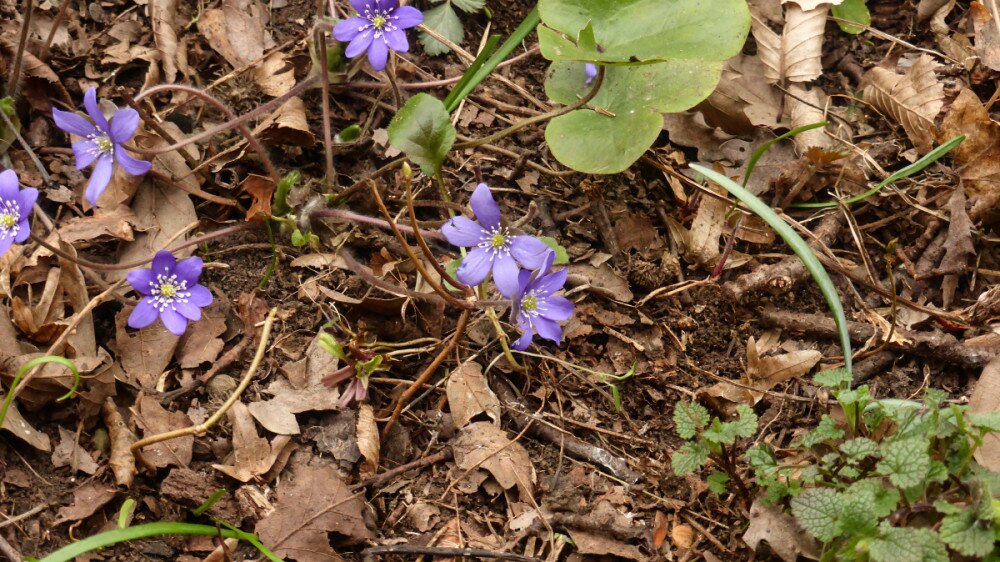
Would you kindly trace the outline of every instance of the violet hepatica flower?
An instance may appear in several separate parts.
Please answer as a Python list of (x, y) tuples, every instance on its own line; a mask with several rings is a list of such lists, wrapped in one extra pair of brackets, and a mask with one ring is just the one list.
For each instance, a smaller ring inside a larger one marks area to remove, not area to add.
[(457, 279), (466, 285), (475, 286), (483, 282), (491, 272), (498, 288), (505, 297), (511, 298), (518, 290), (519, 266), (532, 270), (540, 268), (545, 262), (546, 256), (551, 250), (543, 241), (531, 236), (511, 235), (508, 229), (501, 225), (500, 211), (487, 185), (481, 182), (472, 195), (470, 204), (478, 222), (457, 215), (442, 226), (441, 232), (452, 245), (473, 248), (463, 260), (456, 273)]
[(29, 237), (30, 231), (29, 219), (39, 192), (33, 188), (19, 189), (18, 177), (13, 170), (5, 170), (0, 175), (0, 257), (15, 243), (22, 243)]
[(65, 132), (81, 137), (72, 146), (76, 161), (76, 167), (81, 170), (96, 161), (93, 171), (86, 190), (86, 199), (91, 205), (96, 206), (96, 201), (106, 188), (112, 177), (115, 161), (130, 175), (137, 176), (146, 174), (151, 168), (151, 162), (135, 159), (124, 150), (122, 144), (130, 140), (138, 127), (139, 115), (136, 110), (129, 108), (118, 109), (109, 121), (99, 109), (95, 88), (89, 88), (84, 97), (84, 104), (90, 119), (85, 118), (77, 113), (53, 108), (53, 119), (57, 126)]
[(170, 332), (178, 336), (183, 335), (189, 321), (198, 321), (201, 317), (201, 309), (212, 304), (213, 297), (210, 291), (198, 283), (202, 270), (203, 262), (199, 257), (192, 257), (178, 262), (169, 251), (161, 250), (154, 256), (150, 269), (135, 270), (129, 273), (127, 278), (136, 291), (144, 295), (128, 318), (128, 325), (133, 328), (140, 329), (151, 325), (158, 317)]
[(574, 306), (568, 299), (554, 294), (562, 288), (567, 278), (567, 272), (565, 268), (553, 273), (549, 271), (555, 258), (555, 252), (550, 251), (547, 256), (543, 265), (537, 272), (521, 271), (519, 275), (517, 293), (512, 299), (511, 317), (523, 332), (521, 337), (512, 345), (514, 349), (522, 351), (527, 349), (536, 333), (543, 338), (559, 344), (562, 339), (562, 328), (557, 322), (566, 320), (573, 314)]
[(592, 63), (586, 63), (584, 68), (586, 76), (585, 85), (591, 85), (598, 74), (598, 69), (596, 65)]
[(349, 0), (359, 15), (340, 22), (334, 27), (333, 34), (336, 40), (349, 43), (344, 54), (349, 58), (354, 58), (367, 50), (370, 64), (377, 71), (384, 70), (390, 49), (397, 52), (408, 52), (409, 44), (404, 30), (422, 24), (424, 17), (420, 11), (410, 6), (399, 6), (398, 0)]

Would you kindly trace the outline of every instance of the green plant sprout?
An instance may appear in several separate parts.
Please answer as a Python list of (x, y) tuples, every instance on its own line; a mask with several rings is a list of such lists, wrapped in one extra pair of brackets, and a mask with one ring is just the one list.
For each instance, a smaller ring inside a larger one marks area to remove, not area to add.
[(64, 395), (58, 398), (57, 401), (62, 401), (72, 397), (75, 393), (80, 381), (80, 376), (79, 371), (75, 364), (65, 357), (49, 355), (34, 358), (24, 363), (16, 374), (11, 384), (0, 410), (0, 426), (2, 426), (14, 395), (14, 391), (21, 380), (26, 374), (36, 367), (49, 363), (54, 363), (62, 365), (69, 369), (73, 377), (73, 384), (69, 391)]

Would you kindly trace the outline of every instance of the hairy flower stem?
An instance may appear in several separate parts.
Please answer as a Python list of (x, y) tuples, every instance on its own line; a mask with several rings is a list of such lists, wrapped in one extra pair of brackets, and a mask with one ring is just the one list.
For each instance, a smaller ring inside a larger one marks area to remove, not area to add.
[(23, 59), (23, 54), (25, 50), (27, 37), (29, 32), (34, 9), (34, 4), (33, 0), (25, 0), (24, 13), (18, 44), (12, 69), (12, 73), (8, 81), (5, 96), (14, 96), (18, 92), (20, 76)]
[[(101, 271), (118, 271), (132, 269), (142, 266), (152, 261), (155, 254), (139, 260), (121, 264), (106, 264), (75, 257), (35, 235), (31, 234), (29, 238), (56, 255), (72, 262), (83, 268)], [(186, 248), (199, 245), (214, 239), (243, 231), (259, 228), (262, 223), (254, 222), (247, 222), (224, 228), (193, 238), (170, 249), (171, 254)]]
[(52, 42), (57, 31), (64, 21), (66, 16), (69, 0), (61, 0), (58, 12), (53, 22), (52, 26), (44, 44), (40, 52), (39, 59), (43, 61), (46, 61), (48, 57)]
[(596, 96), (602, 86), (605, 75), (605, 70), (604, 66), (599, 66), (597, 75), (589, 92), (575, 103), (526, 119), (519, 121), (496, 133), (485, 137), (455, 144), (452, 150), (461, 150), (495, 142), (512, 134), (523, 128), (533, 124), (550, 120), (583, 107)]
[[(322, 104), (323, 133), (327, 190), (333, 193), (337, 188), (337, 180), (334, 165), (333, 146), (333, 140), (331, 128), (331, 117), (329, 100), (330, 90), (327, 45), (325, 31), (315, 30), (320, 51), (321, 68)], [(323, 0), (319, 0), (320, 17), (322, 17)]]
[[(273, 182), (277, 185), (281, 179), (268, 154), (246, 124), (248, 117), (258, 113), (264, 108), (269, 106), (281, 98), (277, 98), (242, 117), (238, 117), (223, 103), (210, 94), (200, 89), (178, 84), (162, 84), (151, 88), (141, 93), (133, 100), (137, 103), (146, 97), (164, 91), (179, 91), (198, 97), (207, 102), (224, 114), (228, 121), (220, 126), (180, 142), (176, 142), (165, 148), (146, 150), (135, 150), (145, 155), (150, 156), (170, 151), (194, 142), (199, 137), (210, 131), (213, 134), (236, 127), (252, 149), (257, 153)], [(306, 79), (301, 84), (307, 84), (310, 79)]]
[[(388, 230), (392, 230), (392, 226), (388, 221), (342, 209), (325, 209), (310, 213), (308, 216), (310, 222), (317, 219), (326, 218), (334, 218), (347, 221), (374, 226)], [(425, 239), (445, 240), (442, 234), (436, 231), (420, 230), (420, 235)], [(396, 226), (401, 232), (413, 236), (416, 230), (411, 226), (398, 224)]]
[[(466, 287), (455, 279), (440, 264), (424, 239), (420, 230), (416, 228), (413, 233), (419, 247), (432, 265), (442, 280), (448, 283), (454, 288), (465, 287), (466, 296), (472, 296), (472, 292), (471, 288)], [(412, 174), (406, 174), (404, 179), (405, 187), (407, 208), (411, 224), (419, 224), (415, 212), (412, 188)]]

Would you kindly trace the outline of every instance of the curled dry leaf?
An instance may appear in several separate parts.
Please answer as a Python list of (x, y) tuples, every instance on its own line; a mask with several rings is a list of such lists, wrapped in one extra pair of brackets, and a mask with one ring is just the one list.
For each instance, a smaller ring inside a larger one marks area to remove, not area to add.
[[(791, 116), (791, 127), (796, 128), (824, 121), (826, 117), (821, 109), (824, 105), (822, 90), (818, 88), (808, 88), (798, 85), (791, 85), (788, 90), (793, 94), (785, 97), (785, 101)], [(804, 154), (811, 148), (831, 149), (835, 147), (834, 141), (825, 133), (825, 129), (821, 127), (801, 132), (793, 137), (793, 141), (799, 153)]]
[(863, 94), (865, 99), (902, 126), (919, 153), (930, 152), (936, 131), (935, 120), (943, 107), (944, 89), (942, 83), (937, 79), (935, 72), (941, 65), (935, 62), (929, 55), (922, 54), (905, 74), (900, 74), (884, 68), (876, 67), (869, 71), (864, 77)]
[(568, 283), (573, 286), (586, 285), (589, 291), (614, 300), (627, 303), (632, 301), (634, 296), (629, 287), (628, 281), (612, 269), (607, 263), (603, 263), (598, 268), (587, 264), (573, 264), (568, 266)]
[(135, 441), (135, 437), (128, 428), (121, 414), (111, 398), (107, 398), (102, 407), (102, 416), (109, 433), (110, 448), (109, 463), (118, 485), (129, 488), (133, 482), (136, 471), (134, 455), (131, 450), (131, 446)]
[(175, 19), (178, 15), (178, 0), (150, 0), (149, 7), (154, 39), (161, 56), (162, 74), (164, 82), (171, 83), (175, 81), (178, 68), (177, 64), (178, 44)]
[[(727, 226), (727, 215), (730, 209), (731, 205), (722, 199), (707, 196), (701, 198), (699, 205), (684, 244), (684, 256), (698, 265), (709, 265), (718, 260), (721, 253), (720, 246), (720, 238)], [(725, 190), (711, 182), (707, 188), (712, 190), (721, 195), (725, 195)]]
[(975, 50), (982, 63), (993, 70), (1000, 70), (1000, 26), (1000, 0), (985, 0), (986, 5), (982, 2), (976, 1), (970, 2), (970, 12), (975, 34)]
[(277, 145), (287, 145), (300, 146), (306, 148), (313, 146), (316, 142), (315, 135), (310, 131), (304, 103), (300, 97), (293, 97), (278, 108), (253, 129), (253, 133), (258, 136), (264, 144)]
[[(969, 403), (969, 411), (973, 413), (980, 413), (985, 414), (1000, 411), (1000, 358), (993, 358), (984, 368), (971, 395)], [(1000, 434), (990, 433), (984, 437), (982, 446), (975, 451), (974, 455), (977, 462), (991, 471), (1000, 474)]]
[(288, 92), (295, 85), (294, 66), (287, 60), (285, 52), (273, 51), (254, 69), (254, 78), (264, 93), (270, 96), (278, 97)]
[(229, 64), (235, 68), (241, 68), (261, 58), (266, 48), (273, 47), (273, 40), (265, 27), (268, 22), (267, 11), (263, 4), (255, 0), (225, 0), (220, 8), (207, 9), (198, 20), (198, 30), (205, 36), (212, 48), (221, 54)]
[(375, 474), (379, 465), (380, 447), (380, 437), (373, 409), (370, 404), (365, 403), (360, 405), (357, 416), (356, 431), (357, 446), (365, 460), (360, 469), (362, 477), (371, 476)]
[(488, 471), (504, 489), (510, 489), (516, 486), (523, 501), (530, 501), (536, 476), (532, 463), (526, 449), (520, 444), (511, 440), (504, 430), (490, 422), (476, 422), (462, 429), (452, 444), (457, 467), (463, 474), (467, 471), (481, 469)]
[(942, 284), (942, 305), (945, 310), (949, 309), (954, 299), (955, 293), (958, 287), (959, 275), (965, 272), (970, 262), (976, 256), (976, 251), (972, 236), (972, 223), (966, 208), (967, 201), (963, 188), (957, 187), (948, 202), (949, 216), (949, 224), (944, 246), (945, 253), (940, 265), (940, 270), (945, 274)]
[(786, 562), (795, 562), (800, 555), (818, 561), (820, 553), (820, 545), (802, 529), (798, 525), (793, 517), (783, 512), (779, 506), (765, 505), (757, 500), (750, 508), (750, 524), (743, 536), (743, 540), (754, 551), (758, 550), (760, 542), (765, 541), (779, 557)]
[(125, 373), (125, 383), (148, 392), (156, 392), (162, 375), (173, 357), (180, 338), (170, 333), (159, 321), (142, 330), (132, 330), (127, 328), (127, 320), (133, 309), (128, 308), (119, 312), (115, 318), (116, 326), (115, 345), (118, 358)]
[[(164, 409), (156, 398), (143, 395), (137, 403), (135, 420), (138, 426), (142, 429), (144, 438), (192, 426), (192, 420), (183, 412), (171, 412)], [(146, 446), (140, 452), (146, 464), (159, 468), (170, 466), (187, 466), (191, 463), (194, 440), (194, 435), (187, 435)]]
[[(35, 448), (41, 451), (47, 452), (51, 450), (51, 442), (49, 436), (31, 426), (23, 417), (17, 408), (17, 404), (12, 402), (8, 409), (6, 416), (0, 429), (4, 430), (19, 438)], [(1, 399), (6, 395), (1, 395)]]
[(808, 82), (818, 77), (822, 72), (821, 56), (826, 19), (829, 7), (826, 3), (811, 9), (804, 9), (796, 4), (788, 4), (785, 10), (785, 22), (781, 36), (771, 30), (765, 22), (755, 16), (752, 20), (751, 29), (758, 46), (758, 55), (766, 67), (764, 75), (771, 84), (786, 84), (790, 82)]
[(227, 414), (232, 426), (232, 438), (233, 452), (232, 465), (212, 464), (214, 468), (233, 478), (242, 482), (247, 482), (268, 472), (275, 463), (284, 448), (290, 444), (291, 438), (286, 435), (279, 435), (269, 444), (267, 439), (259, 436), (253, 419), (246, 405), (241, 402), (236, 401)]
[(481, 414), (486, 414), (495, 423), (499, 423), (501, 410), (498, 398), (489, 387), (487, 380), (482, 371), (482, 367), (474, 361), (470, 360), (462, 364), (450, 374), (446, 389), (450, 409), (455, 427), (460, 428), (465, 426), (475, 417)]
[(966, 140), (948, 154), (953, 158), (954, 166), (962, 180), (962, 184), (974, 202), (969, 214), (974, 223), (985, 220), (991, 222), (999, 218), (998, 207), (1000, 207), (1000, 124), (993, 120), (975, 93), (967, 89), (963, 89), (953, 102), (942, 122), (939, 142), (960, 134), (966, 135)]

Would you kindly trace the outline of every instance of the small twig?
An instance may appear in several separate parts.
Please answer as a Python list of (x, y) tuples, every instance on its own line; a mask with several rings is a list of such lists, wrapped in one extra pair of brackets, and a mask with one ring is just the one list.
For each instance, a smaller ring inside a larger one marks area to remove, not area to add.
[(51, 506), (51, 504), (46, 502), (38, 505), (25, 512), (13, 517), (0, 521), (0, 528), (8, 526), (29, 518)]
[[(472, 295), (472, 290), (456, 280), (442, 267), (424, 239), (420, 230), (414, 227), (413, 235), (425, 256), (441, 278), (441, 279), (455, 287), (464, 287), (467, 297)], [(414, 202), (412, 188), (412, 178), (411, 174), (406, 174), (404, 178), (407, 208), (410, 221), (414, 226), (419, 225), (415, 212)]]
[(231, 407), (240, 397), (251, 381), (263, 359), (275, 317), (277, 313), (277, 307), (271, 309), (264, 323), (260, 339), (256, 353), (241, 382), (219, 410), (204, 422), (200, 424), (147, 437), (133, 443), (130, 448), (132, 452), (136, 452), (146, 446), (172, 439), (190, 435), (202, 435), (222, 418)]
[[(309, 214), (310, 220), (327, 217), (332, 218), (336, 218), (361, 224), (365, 224), (391, 230), (390, 223), (382, 219), (371, 217), (343, 209), (323, 209), (325, 210), (315, 211)], [(423, 239), (445, 240), (444, 236), (438, 231), (421, 230), (421, 235)], [(402, 232), (406, 234), (414, 235), (414, 226), (405, 225), (396, 223), (397, 228)]]
[(170, 187), (183, 191), (191, 195), (213, 203), (230, 207), (241, 209), (241, 205), (235, 200), (209, 193), (199, 188), (192, 188), (187, 186), (182, 182), (178, 182), (169, 176), (158, 172), (154, 170), (150, 170), (147, 175), (154, 180), (165, 184)]
[[(323, 133), (326, 174), (326, 185), (329, 192), (335, 191), (337, 187), (337, 180), (334, 167), (333, 142), (331, 127), (331, 116), (329, 100), (330, 90), (329, 78), (328, 57), (325, 32), (317, 31), (320, 54), (322, 66), (321, 70), (322, 104)], [(322, 10), (323, 1), (319, 1), (319, 10)]]
[(69, 0), (61, 0), (58, 12), (53, 22), (46, 40), (41, 50), (38, 58), (43, 61), (47, 60), (54, 37), (58, 29), (62, 24), (65, 19), (69, 2)]
[(23, 55), (25, 51), (27, 38), (29, 32), (34, 9), (34, 4), (33, 0), (25, 0), (24, 14), (20, 31), (19, 40), (12, 69), (12, 73), (7, 84), (6, 95), (11, 96), (17, 95), (19, 84)]
[(408, 471), (443, 462), (451, 459), (453, 455), (453, 450), (449, 447), (435, 454), (423, 457), (414, 461), (407, 463), (366, 479), (356, 485), (352, 486), (352, 490), (370, 486), (378, 486), (395, 477)]
[(541, 562), (540, 559), (511, 553), (497, 552), (483, 549), (469, 548), (454, 548), (408, 545), (387, 545), (368, 548), (361, 553), (365, 560), (374, 560), (376, 555), (399, 554), (408, 554), (426, 556), (456, 557), (471, 558), (489, 558), (503, 560), (509, 560), (521, 562)]
[(2, 553), (12, 562), (21, 562), (23, 559), (21, 554), (12, 546), (0, 534), (0, 553)]
[(8, 130), (12, 131), (16, 139), (21, 146), (27, 153), (42, 177), (47, 186), (51, 184), (51, 178), (49, 174), (35, 152), (23, 137), (10, 119), (4, 111), (0, 110), (0, 116)]
[(381, 437), (383, 442), (387, 439), (388, 435), (406, 404), (420, 389), (457, 345), (463, 335), (470, 316), (470, 311), (466, 309), (462, 312), (455, 331), (450, 340), (434, 359), (417, 378), (400, 396), (397, 400), (392, 415), (382, 430)]

